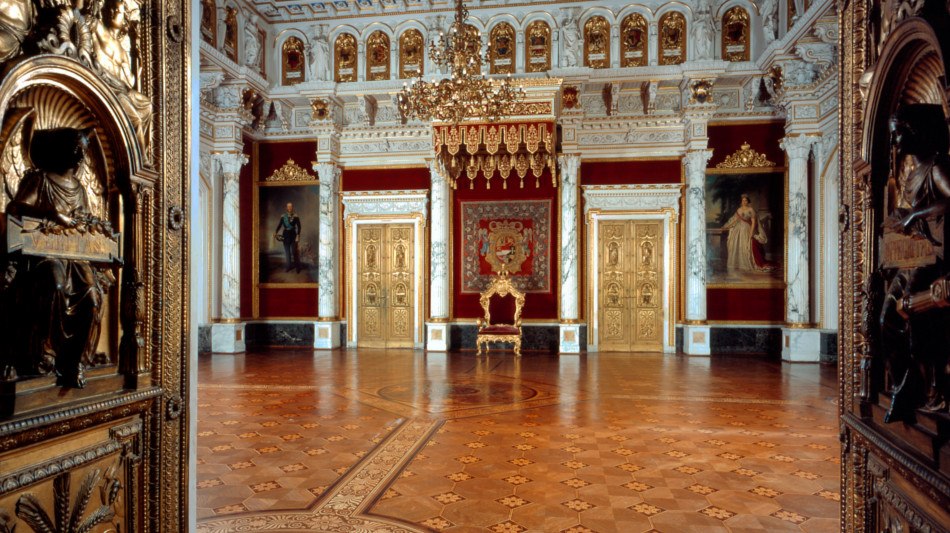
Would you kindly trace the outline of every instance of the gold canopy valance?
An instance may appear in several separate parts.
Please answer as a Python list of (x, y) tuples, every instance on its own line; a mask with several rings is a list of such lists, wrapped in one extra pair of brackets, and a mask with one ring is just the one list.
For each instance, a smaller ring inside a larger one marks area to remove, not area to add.
[(491, 180), (496, 174), (502, 179), (502, 188), (507, 188), (507, 181), (513, 170), (519, 179), (519, 186), (524, 188), (524, 180), (529, 171), (534, 178), (536, 187), (540, 187), (540, 178), (546, 167), (551, 171), (552, 185), (556, 186), (556, 131), (554, 122), (539, 121), (534, 122), (465, 124), (455, 125), (438, 125), (433, 127), (433, 140), (434, 152), (454, 189), (463, 171), (469, 180), (469, 188), (474, 188), (475, 179), (480, 173), (486, 179), (486, 188), (491, 188)]

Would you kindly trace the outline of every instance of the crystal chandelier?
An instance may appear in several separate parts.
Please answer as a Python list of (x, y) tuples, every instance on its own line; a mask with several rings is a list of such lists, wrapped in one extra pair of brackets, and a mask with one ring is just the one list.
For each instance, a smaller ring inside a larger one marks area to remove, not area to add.
[(512, 86), (510, 76), (500, 80), (489, 79), (481, 74), (482, 61), (480, 31), (466, 22), (468, 11), (460, 0), (456, 0), (455, 17), (447, 37), (440, 32), (439, 38), (430, 45), (429, 54), (431, 59), (448, 77), (437, 81), (425, 82), (421, 76), (410, 84), (405, 84), (398, 96), (398, 107), (404, 117), (426, 121), (434, 120), (458, 125), (468, 117), (493, 122), (515, 113), (518, 103), (523, 101), (525, 94), (521, 88)]

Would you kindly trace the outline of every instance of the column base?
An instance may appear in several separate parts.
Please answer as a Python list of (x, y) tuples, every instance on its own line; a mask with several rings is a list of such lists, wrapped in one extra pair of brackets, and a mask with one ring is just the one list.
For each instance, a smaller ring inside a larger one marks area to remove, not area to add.
[(683, 325), (683, 349), (686, 354), (708, 356), (711, 354), (710, 329), (709, 325), (687, 325)]
[(817, 329), (786, 327), (782, 327), (782, 360), (788, 362), (820, 362), (821, 344), (821, 332)]
[(211, 325), (211, 352), (216, 353), (242, 353), (246, 351), (245, 336), (245, 323), (216, 323)]
[(341, 347), (341, 321), (319, 321), (314, 323), (314, 342), (313, 347), (317, 349), (333, 349)]
[(559, 353), (566, 354), (579, 354), (581, 351), (581, 332), (582, 324), (578, 323), (563, 323), (559, 325)]
[(447, 352), (450, 345), (450, 326), (448, 322), (426, 322), (426, 339), (425, 348), (427, 351), (440, 352)]

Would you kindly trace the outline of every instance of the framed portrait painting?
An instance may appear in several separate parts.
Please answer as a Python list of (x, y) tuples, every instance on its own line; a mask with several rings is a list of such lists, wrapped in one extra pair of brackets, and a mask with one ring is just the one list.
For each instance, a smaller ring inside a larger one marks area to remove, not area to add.
[(317, 255), (319, 231), (319, 187), (317, 179), (292, 181), (288, 180), (260, 181), (255, 188), (254, 202), (255, 214), (255, 235), (254, 274), (255, 284), (261, 287), (317, 287)]
[(707, 285), (711, 287), (779, 287), (784, 285), (786, 207), (785, 174), (783, 169), (770, 169), (757, 171), (708, 171), (705, 185), (707, 256)]

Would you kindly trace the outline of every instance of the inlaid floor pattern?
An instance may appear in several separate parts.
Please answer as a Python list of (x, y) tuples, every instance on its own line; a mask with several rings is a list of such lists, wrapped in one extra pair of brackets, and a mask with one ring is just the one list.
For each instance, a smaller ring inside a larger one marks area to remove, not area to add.
[(280, 530), (387, 531), (598, 532), (839, 531), (839, 449), (836, 426), (836, 380), (834, 367), (784, 364), (755, 357), (694, 358), (656, 354), (526, 355), (519, 361), (502, 352), (479, 358), (470, 353), (441, 355), (392, 350), (304, 351), (274, 350), (257, 354), (201, 356), (199, 367), (198, 530), (205, 532)]

